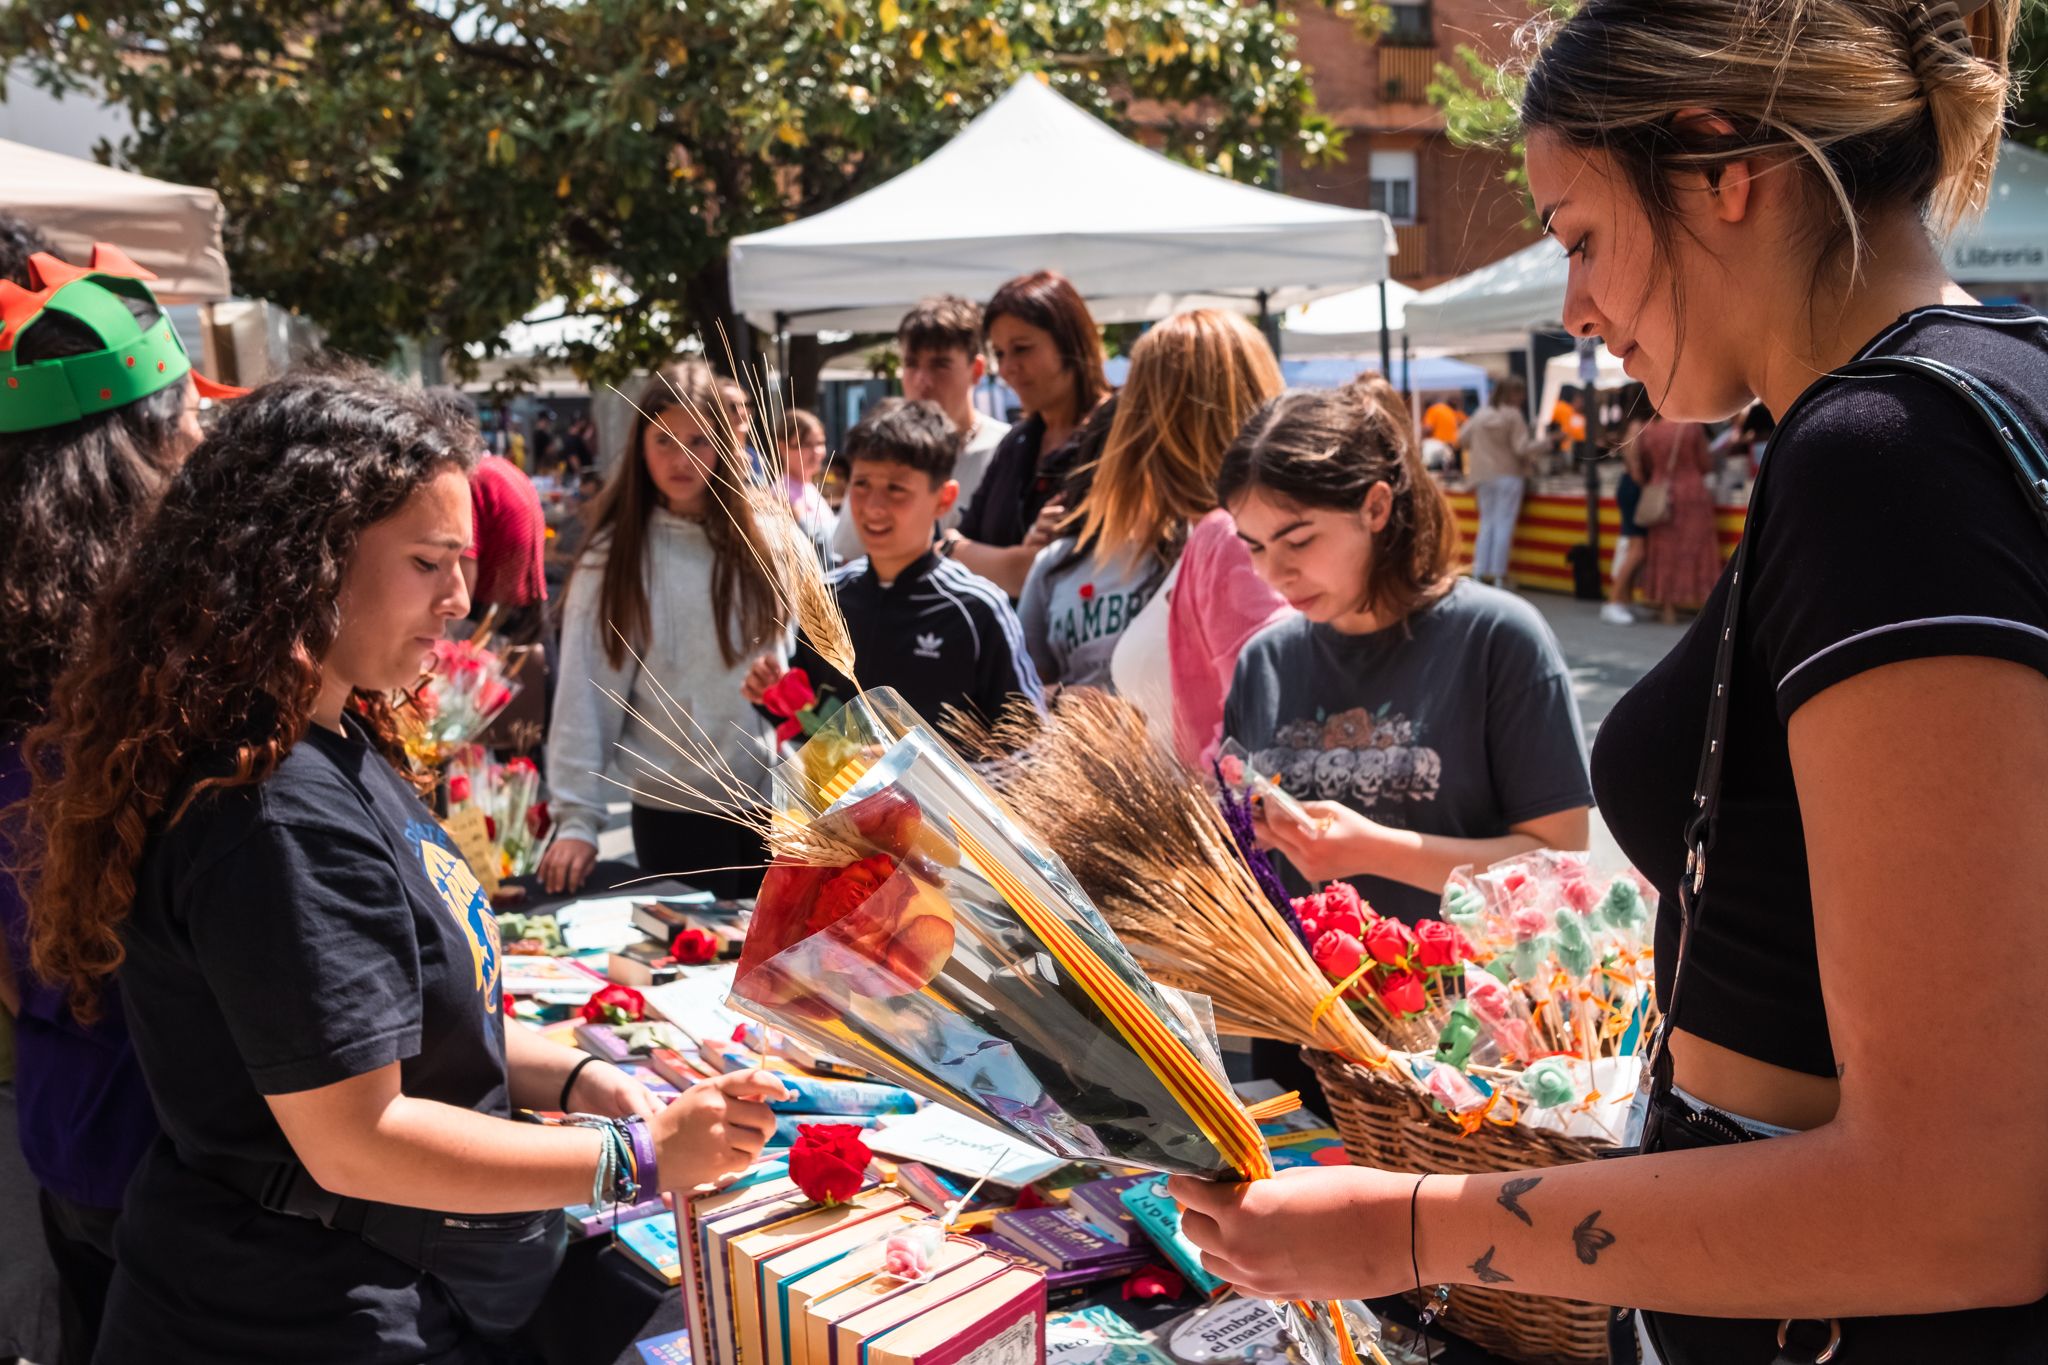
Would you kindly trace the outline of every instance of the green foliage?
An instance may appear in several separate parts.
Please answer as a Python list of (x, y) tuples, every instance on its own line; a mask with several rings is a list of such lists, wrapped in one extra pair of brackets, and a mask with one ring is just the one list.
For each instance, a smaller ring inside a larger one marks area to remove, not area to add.
[(2033, 147), (2048, 151), (2048, 0), (2024, 0), (2013, 53), (2015, 97), (2008, 121), (2008, 135)]
[[(1499, 64), (1468, 44), (1456, 48), (1449, 63), (1438, 63), (1428, 93), (1429, 102), (1445, 115), (1448, 138), (1456, 145), (1486, 147), (1507, 152), (1506, 184), (1525, 195), (1527, 187), (1518, 114), (1524, 80), (1512, 67)], [(1570, 14), (1578, 0), (1528, 0), (1534, 17), (1562, 19)]]
[[(1337, 154), (1341, 134), (1315, 111), (1289, 16), (1235, 0), (423, 0), (127, 0), (79, 10), (72, 0), (18, 0), (0, 7), (0, 62), (52, 89), (98, 90), (133, 113), (136, 130), (121, 152), (146, 174), (217, 188), (227, 205), (229, 254), (239, 289), (289, 305), (322, 323), (337, 348), (382, 357), (407, 333), (443, 338), (452, 362), (552, 295), (604, 320), (601, 336), (564, 357), (591, 379), (609, 378), (673, 353), (681, 339), (729, 318), (724, 259), (729, 239), (832, 206), (915, 164), (1028, 71), (1120, 128), (1131, 129), (1133, 101), (1158, 101), (1148, 124), (1168, 153), (1248, 181), (1261, 180), (1284, 153), (1315, 160)], [(595, 284), (608, 278), (631, 284), (634, 302)], [(1058, 186), (1017, 186), (1018, 195), (1058, 194)]]

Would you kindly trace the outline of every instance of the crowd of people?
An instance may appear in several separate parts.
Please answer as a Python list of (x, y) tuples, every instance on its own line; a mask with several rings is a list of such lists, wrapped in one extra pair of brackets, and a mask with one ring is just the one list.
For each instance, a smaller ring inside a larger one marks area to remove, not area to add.
[[(1587, 843), (1594, 800), (1665, 903), (1657, 970), (1672, 1019), (1643, 1156), (1519, 1180), (1324, 1168), (1246, 1187), (1176, 1181), (1189, 1235), (1223, 1279), (1271, 1297), (1355, 1297), (1470, 1281), (1655, 1309), (1646, 1326), (1669, 1365), (1779, 1358), (2036, 1360), (2048, 1345), (2048, 1233), (2011, 1213), (2048, 1171), (2048, 1139), (1996, 1053), (1929, 1052), (1915, 994), (1930, 911), (1966, 894), (1976, 936), (2012, 963), (1942, 1002), (1954, 1039), (1993, 1039), (2039, 1005), (2046, 933), (2029, 907), (2048, 811), (2048, 557), (1997, 449), (1939, 389), (1815, 378), (1862, 353), (1946, 359), (1992, 386), (2040, 437), (2048, 324), (2027, 310), (1978, 307), (1942, 275), (1921, 215), (1981, 198), (1995, 141), (2011, 0), (1996, 0), (1993, 57), (1967, 50), (1923, 8), (1836, 0), (1765, 18), (1731, 39), (1717, 5), (1593, 0), (1549, 35), (1522, 102), (1532, 188), (1573, 263), (1566, 323), (1609, 342), (1657, 402), (1625, 426), (1624, 533), (1613, 606), (1705, 604), (1699, 625), (1613, 714), (1589, 759), (1569, 671), (1543, 615), (1506, 588), (1508, 546), (1532, 460), (1585, 434), (1571, 408), (1532, 429), (1515, 379), (1473, 416), (1433, 403), (1418, 422), (1384, 379), (1289, 392), (1265, 338), (1235, 313), (1190, 310), (1147, 330), (1117, 391), (1082, 294), (1050, 270), (1012, 279), (985, 303), (933, 297), (901, 320), (902, 396), (873, 404), (838, 445), (808, 412), (757, 423), (745, 385), (687, 358), (650, 377), (612, 459), (586, 425), (493, 449), (467, 399), (341, 362), (297, 370), (242, 396), (197, 376), (143, 278), (114, 250), (68, 267), (25, 224), (0, 224), (9, 307), (0, 413), (0, 910), (18, 1131), (61, 1304), (57, 1360), (519, 1361), (544, 1357), (535, 1325), (577, 1306), (559, 1287), (562, 1206), (714, 1181), (761, 1152), (781, 1082), (742, 1070), (661, 1107), (637, 1080), (505, 1022), (490, 901), (420, 797), (391, 707), (436, 641), (486, 617), (549, 662), (543, 767), (558, 829), (537, 874), (548, 895), (589, 889), (621, 798), (639, 874), (673, 874), (724, 897), (752, 894), (767, 854), (752, 807), (813, 703), (854, 687), (788, 620), (781, 500), (846, 619), (861, 685), (991, 721), (1090, 687), (1124, 694), (1196, 781), (1229, 742), (1299, 800), (1256, 823), (1294, 891), (1347, 879), (1384, 914), (1429, 919), (1453, 870)], [(1781, 418), (1738, 579), (1720, 563), (1706, 429), (1756, 402)], [(548, 593), (546, 517), (521, 463), (566, 459), (584, 503), (562, 593)], [(1472, 575), (1424, 443), (1458, 450), (1481, 503)], [(1008, 426), (971, 401), (990, 362), (1022, 408)], [(1895, 553), (1905, 536), (1941, 536), (1943, 564)], [(2007, 1095), (2022, 1121), (1980, 1120), (1988, 1095)], [(662, 735), (682, 717), (699, 741), (691, 758)], [(818, 485), (835, 460), (845, 484), (836, 510)], [(517, 1122), (523, 1110), (572, 1111), (569, 1125)], [(1716, 915), (1697, 916), (1711, 849)], [(705, 759), (732, 784), (706, 800)]]

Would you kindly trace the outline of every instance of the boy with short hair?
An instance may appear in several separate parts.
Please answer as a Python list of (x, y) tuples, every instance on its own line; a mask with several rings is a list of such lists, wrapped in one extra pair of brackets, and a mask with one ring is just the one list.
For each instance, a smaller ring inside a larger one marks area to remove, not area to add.
[[(935, 403), (964, 439), (952, 476), (960, 485), (959, 497), (942, 518), (942, 529), (951, 529), (979, 486), (995, 450), (1010, 426), (974, 408), (973, 391), (987, 372), (982, 342), (982, 310), (978, 303), (952, 294), (923, 299), (901, 318), (896, 340), (901, 360), (900, 380), (906, 400)], [(857, 533), (842, 519), (832, 546), (843, 561), (860, 554)]]
[[(1021, 695), (1042, 709), (1043, 692), (1006, 593), (934, 549), (933, 526), (960, 498), (953, 472), (962, 436), (935, 403), (887, 399), (875, 405), (847, 436), (843, 456), (849, 481), (840, 519), (855, 530), (863, 553), (829, 576), (850, 633), (861, 683), (867, 688), (894, 687), (916, 711), (935, 723), (948, 703), (993, 722), (1011, 696)], [(788, 669), (771, 656), (756, 661), (746, 681), (745, 695), (780, 722), (779, 739), (801, 739), (806, 726), (792, 713), (808, 709), (816, 718), (853, 696), (853, 686), (800, 638)], [(808, 690), (784, 676), (801, 668)], [(816, 701), (806, 707), (804, 691), (814, 692)]]

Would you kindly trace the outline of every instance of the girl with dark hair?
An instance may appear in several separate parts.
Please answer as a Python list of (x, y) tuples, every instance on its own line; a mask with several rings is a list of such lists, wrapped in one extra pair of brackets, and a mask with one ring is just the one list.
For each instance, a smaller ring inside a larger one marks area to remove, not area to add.
[[(1667, 1032), (1650, 1068), (1640, 1157), (1500, 1175), (1419, 1178), (1361, 1169), (1229, 1190), (1183, 1181), (1187, 1232), (1226, 1279), (1272, 1297), (1389, 1293), (1448, 1280), (1648, 1309), (1641, 1321), (1665, 1365), (1953, 1361), (2005, 1365), (2048, 1360), (2048, 1098), (2027, 1079), (2025, 1025), (2048, 1004), (2048, 920), (2040, 909), (2048, 819), (2048, 551), (2033, 473), (2016, 480), (2013, 451), (2048, 445), (2048, 321), (2028, 308), (1980, 306), (1948, 277), (1937, 237), (1985, 203), (2003, 131), (2017, 0), (1591, 0), (1541, 34), (1522, 107), (1529, 185), (1546, 227), (1571, 259), (1562, 319), (1573, 334), (1602, 338), (1671, 421), (1724, 421), (1758, 398), (1779, 421), (1751, 501), (1744, 544), (1690, 631), (1604, 721), (1593, 763), (1602, 807), (1620, 844), (1661, 892), (1656, 961)], [(1993, 968), (1958, 981), (1947, 964), (1983, 944)]]
[(1098, 329), (1077, 289), (1059, 273), (1043, 271), (1006, 282), (983, 310), (983, 332), (1003, 382), (1016, 392), (1026, 415), (1000, 442), (958, 526), (943, 535), (940, 550), (1017, 597), (1039, 550), (1050, 544), (1065, 513), (1063, 487), (1079, 461), (1076, 439), (1088, 418), (1110, 393)]
[[(481, 1339), (512, 1333), (552, 1277), (560, 1252), (560, 1208), (592, 1198), (631, 1200), (640, 1188), (688, 1188), (747, 1162), (771, 1129), (762, 1097), (781, 1088), (761, 1072), (713, 1083), (660, 1110), (636, 1081), (504, 1020), (495, 922), (480, 886), (415, 792), (388, 698), (415, 679), (443, 627), (468, 609), (458, 558), (470, 538), (469, 445), (441, 426), (419, 396), (366, 369), (286, 376), (232, 408), (168, 486), (150, 525), (96, 604), (86, 639), (28, 747), (41, 770), (31, 808), (43, 855), (31, 888), (34, 964), (89, 1018), (118, 967), (140, 1058), (166, 1132), (137, 1170), (117, 1232), (118, 1259), (98, 1360), (409, 1362), (482, 1359)], [(538, 1127), (510, 1121), (513, 1107), (580, 1111), (589, 1126)]]
[[(57, 1270), (62, 1365), (81, 1365), (91, 1357), (113, 1264), (113, 1228), (130, 1175), (159, 1130), (126, 1027), (119, 993), (109, 984), (90, 1023), (71, 1012), (62, 989), (31, 970), (25, 910), (14, 869), (34, 853), (19, 829), (30, 784), (20, 745), (25, 730), (44, 719), (55, 680), (82, 635), (91, 601), (174, 470), (200, 438), (199, 393), (181, 346), (131, 262), (102, 247), (91, 270), (77, 272), (15, 226), (4, 247), (30, 247), (21, 272), (0, 295), (7, 401), (0, 408), (0, 582), (0, 843), (1, 999), (13, 1019), (21, 1151), (39, 1187), (42, 1234)], [(111, 365), (126, 383), (119, 394), (95, 372)], [(84, 413), (76, 399), (82, 389), (91, 407), (104, 387), (107, 407)]]
[(1262, 577), (1297, 613), (1259, 633), (1244, 647), (1225, 707), (1224, 731), (1305, 805), (1308, 824), (1272, 807), (1262, 832), (1305, 883), (1349, 879), (1379, 911), (1409, 920), (1434, 917), (1449, 873), (1544, 847), (1585, 848), (1591, 802), (1578, 711), (1560, 648), (1539, 613), (1512, 594), (1452, 575), (1455, 527), (1445, 497), (1424, 468), (1398, 395), (1373, 377), (1344, 390), (1287, 392), (1256, 413), (1225, 457), (1217, 490)]
[[(686, 738), (712, 746), (729, 775), (752, 792), (763, 792), (770, 750), (768, 726), (741, 695), (750, 662), (782, 641), (776, 584), (769, 575), (775, 559), (746, 494), (754, 477), (715, 374), (701, 362), (691, 360), (656, 376), (641, 392), (627, 449), (597, 502), (564, 606), (560, 670), (547, 754), (554, 815), (560, 828), (538, 871), (549, 892), (577, 889), (592, 871), (609, 799), (626, 787), (603, 776), (617, 768), (634, 788), (632, 827), (636, 859), (647, 874), (674, 874), (724, 897), (750, 896), (759, 886), (767, 852), (760, 835), (681, 789), (707, 787), (707, 775), (673, 747), (647, 719), (692, 731)], [(630, 703), (628, 713), (606, 691)]]

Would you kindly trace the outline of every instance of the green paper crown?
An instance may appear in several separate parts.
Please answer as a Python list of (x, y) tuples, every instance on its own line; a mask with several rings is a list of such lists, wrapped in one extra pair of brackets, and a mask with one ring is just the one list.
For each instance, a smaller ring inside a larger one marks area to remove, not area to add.
[[(95, 244), (92, 267), (83, 270), (42, 252), (30, 258), (31, 274), (41, 288), (33, 291), (0, 280), (0, 433), (14, 433), (60, 426), (134, 403), (184, 380), (194, 370), (181, 340), (144, 280), (155, 278), (111, 245)], [(18, 358), (18, 340), (51, 313), (67, 315), (94, 333), (104, 349), (24, 364)], [(226, 396), (225, 388), (202, 381), (203, 391)]]

